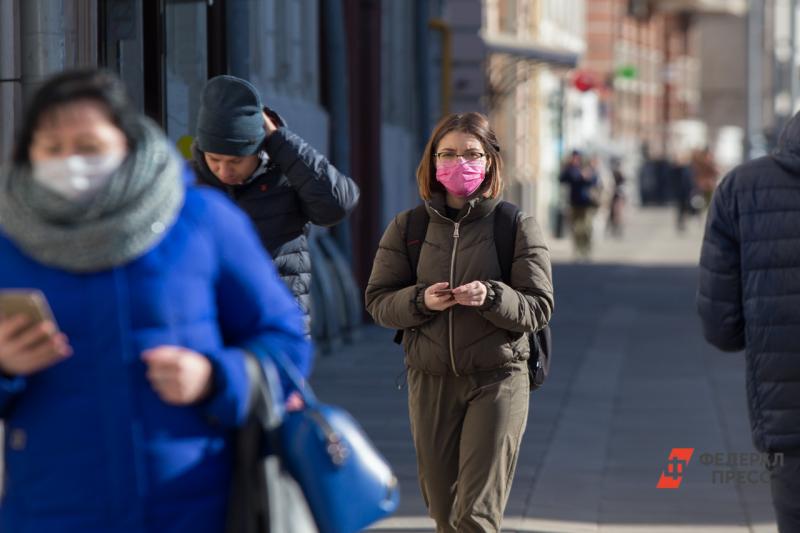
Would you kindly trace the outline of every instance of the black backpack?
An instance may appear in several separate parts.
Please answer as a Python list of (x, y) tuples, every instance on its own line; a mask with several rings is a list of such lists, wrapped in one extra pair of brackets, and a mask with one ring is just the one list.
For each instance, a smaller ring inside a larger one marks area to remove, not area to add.
[[(518, 207), (508, 202), (501, 201), (496, 208), (494, 215), (494, 240), (502, 275), (502, 280), (506, 283), (510, 283), (511, 264), (513, 259), (518, 220), (521, 212)], [(538, 389), (544, 382), (549, 372), (551, 353), (551, 333), (549, 325), (529, 335), (531, 353), (528, 362), (528, 368), (531, 390)], [(406, 247), (412, 274), (415, 277), (422, 244), (425, 238), (429, 221), (429, 216), (425, 205), (420, 205), (409, 211), (406, 227)], [(402, 344), (403, 330), (399, 330), (393, 340), (398, 344)]]

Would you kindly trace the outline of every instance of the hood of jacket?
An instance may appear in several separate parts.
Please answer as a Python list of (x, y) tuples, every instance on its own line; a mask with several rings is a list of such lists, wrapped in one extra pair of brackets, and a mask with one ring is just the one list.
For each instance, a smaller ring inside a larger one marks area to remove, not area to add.
[(780, 135), (777, 147), (771, 155), (774, 160), (782, 167), (789, 172), (800, 176), (800, 112), (798, 112), (786, 125)]

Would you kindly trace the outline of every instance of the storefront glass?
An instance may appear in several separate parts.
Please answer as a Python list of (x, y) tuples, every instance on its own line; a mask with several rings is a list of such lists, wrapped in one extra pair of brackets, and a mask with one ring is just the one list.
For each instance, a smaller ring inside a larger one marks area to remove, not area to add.
[(107, 68), (119, 74), (127, 86), (130, 97), (140, 111), (144, 112), (145, 106), (143, 43), (142, 0), (105, 0), (102, 12), (104, 16), (104, 41), (101, 45), (101, 55)]
[(194, 136), (197, 112), (200, 104), (200, 95), (208, 74), (207, 35), (207, 3), (203, 1), (167, 0), (165, 7), (165, 92), (166, 130), (169, 137), (176, 143)]

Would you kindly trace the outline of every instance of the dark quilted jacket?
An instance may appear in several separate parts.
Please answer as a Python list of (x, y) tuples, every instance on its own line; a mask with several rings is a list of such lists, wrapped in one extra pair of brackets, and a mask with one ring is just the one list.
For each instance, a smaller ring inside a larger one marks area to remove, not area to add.
[(746, 384), (754, 443), (759, 450), (778, 452), (800, 451), (800, 119), (797, 115), (785, 129), (775, 153), (746, 163), (735, 169), (723, 180), (713, 198), (701, 253), (698, 305), (706, 339), (724, 351), (746, 350)]
[(223, 190), (248, 215), (255, 225), (262, 243), (273, 259), (281, 277), (298, 300), (308, 319), (310, 308), (311, 263), (307, 239), (310, 224), (332, 226), (342, 221), (358, 203), (359, 187), (349, 178), (342, 174), (319, 153), (298, 136), (282, 126), (266, 139), (264, 147), (270, 159), (266, 172), (243, 185), (235, 186), (226, 185), (217, 179), (207, 166), (202, 153), (195, 146), (192, 165), (198, 176), (199, 182)]
[[(494, 239), (494, 212), (498, 199), (473, 198), (460, 212), (458, 230), (454, 221), (446, 217), (445, 201), (443, 194), (436, 194), (427, 204), (430, 220), (421, 249), (416, 274), (412, 273), (409, 261), (406, 228), (409, 210), (400, 214), (390, 223), (381, 240), (365, 295), (366, 308), (378, 325), (394, 329), (404, 329), (403, 342), (407, 366), (434, 375), (463, 375), (503, 367), (528, 358), (530, 351), (526, 333), (542, 328), (550, 319), (554, 304), (550, 255), (541, 230), (533, 216), (523, 215), (519, 221), (509, 283), (503, 282)], [(447, 281), (456, 287), (476, 280), (487, 282), (488, 293), (483, 307), (455, 306), (444, 312), (428, 310), (424, 303), (424, 290), (436, 282)]]

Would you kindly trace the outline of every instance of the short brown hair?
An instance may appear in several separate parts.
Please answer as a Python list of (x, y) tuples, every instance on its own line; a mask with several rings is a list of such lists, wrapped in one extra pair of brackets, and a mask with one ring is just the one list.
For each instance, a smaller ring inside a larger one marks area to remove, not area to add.
[(502, 167), (502, 159), (500, 155), (500, 148), (494, 131), (490, 128), (488, 119), (485, 115), (475, 112), (450, 114), (444, 117), (436, 126), (425, 148), (416, 173), (420, 196), (424, 200), (430, 200), (434, 191), (445, 192), (444, 188), (436, 179), (436, 168), (434, 160), (434, 155), (439, 143), (444, 136), (453, 131), (460, 131), (474, 136), (480, 141), (486, 153), (487, 161), (487, 169), (485, 181), (480, 187), (491, 198), (497, 197), (502, 193), (503, 183), (501, 175)]

